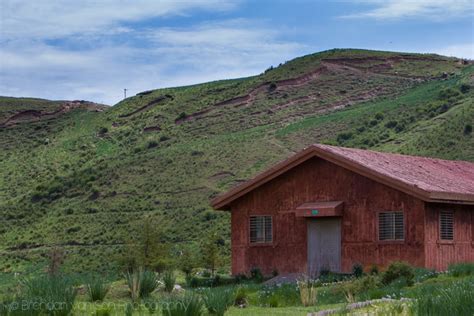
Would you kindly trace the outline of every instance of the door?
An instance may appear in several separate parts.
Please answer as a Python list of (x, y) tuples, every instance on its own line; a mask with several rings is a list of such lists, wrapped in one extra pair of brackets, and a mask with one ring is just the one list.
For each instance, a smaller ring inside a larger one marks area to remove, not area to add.
[(341, 250), (341, 233), (340, 218), (319, 218), (308, 220), (308, 274), (312, 277), (318, 276), (322, 270), (328, 270), (334, 272), (340, 272)]

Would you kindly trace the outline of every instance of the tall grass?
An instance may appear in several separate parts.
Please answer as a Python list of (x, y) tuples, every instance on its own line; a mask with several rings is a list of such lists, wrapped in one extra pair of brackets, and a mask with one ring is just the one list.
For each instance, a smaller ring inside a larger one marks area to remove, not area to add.
[(99, 277), (93, 277), (95, 278), (89, 280), (86, 286), (89, 299), (91, 302), (102, 301), (103, 301), (108, 292), (110, 288), (110, 285), (106, 283), (106, 282), (103, 278)]
[(203, 298), (204, 304), (211, 315), (223, 316), (230, 306), (232, 306), (234, 302), (234, 293), (233, 289), (224, 289), (216, 288), (214, 289), (208, 289), (203, 292)]
[(453, 264), (448, 267), (448, 273), (453, 276), (456, 277), (474, 275), (474, 263), (456, 263), (458, 264)]
[(413, 310), (416, 315), (436, 315), (440, 316), (463, 315), (474, 315), (474, 278), (470, 278), (461, 281), (455, 282), (445, 287), (438, 288), (434, 287), (424, 287), (416, 296), (416, 300), (413, 306)]
[(132, 300), (136, 300), (149, 297), (152, 292), (157, 288), (159, 284), (158, 279), (154, 272), (146, 270), (139, 269), (131, 272), (126, 273), (125, 276)]
[(65, 316), (70, 314), (73, 308), (75, 300), (77, 295), (77, 291), (70, 279), (60, 275), (44, 275), (31, 279), (27, 279), (22, 282), (22, 289), (21, 296), (23, 302), (38, 303), (34, 305), (29, 305), (33, 314), (38, 311), (40, 315), (61, 316)]
[(199, 316), (204, 315), (203, 301), (201, 299), (196, 293), (190, 291), (181, 296), (172, 296), (163, 304), (162, 311), (163, 316)]
[(176, 281), (176, 277), (173, 270), (168, 270), (163, 273), (162, 278), (164, 284), (164, 288), (166, 292), (170, 293), (173, 291)]
[(304, 278), (299, 280), (298, 279), (297, 283), (300, 295), (301, 303), (305, 306), (311, 306), (316, 305), (317, 301), (317, 288), (320, 284), (317, 282), (308, 278)]

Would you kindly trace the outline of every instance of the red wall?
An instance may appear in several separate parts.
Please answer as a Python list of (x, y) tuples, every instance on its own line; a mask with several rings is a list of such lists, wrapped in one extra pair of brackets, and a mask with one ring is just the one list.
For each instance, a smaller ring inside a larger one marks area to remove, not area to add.
[[(474, 206), (462, 205), (456, 205), (434, 204), (428, 203), (426, 209), (426, 233), (425, 244), (426, 266), (438, 270), (446, 270), (449, 264), (457, 262), (474, 262)], [(439, 212), (442, 210), (449, 210), (454, 211), (454, 241), (446, 241), (440, 240), (439, 233)]]
[[(266, 275), (277, 269), (278, 273), (306, 272), (307, 245), (306, 241), (307, 227), (305, 218), (297, 218), (292, 214), (284, 214), (305, 202), (337, 200), (344, 201), (344, 208), (341, 226), (342, 234), (342, 269), (349, 273), (354, 263), (361, 263), (366, 266), (373, 264), (386, 265), (395, 260), (403, 260), (417, 266), (425, 265), (424, 229), (425, 213), (424, 202), (413, 197), (318, 158), (312, 158), (233, 202), (231, 206), (232, 217), (232, 270), (234, 274), (247, 273), (253, 267), (259, 267)], [(387, 210), (404, 210), (406, 223), (405, 242), (379, 242), (377, 236), (377, 212)], [(249, 234), (249, 216), (259, 214), (273, 215), (274, 244), (263, 246), (250, 246), (248, 238)]]

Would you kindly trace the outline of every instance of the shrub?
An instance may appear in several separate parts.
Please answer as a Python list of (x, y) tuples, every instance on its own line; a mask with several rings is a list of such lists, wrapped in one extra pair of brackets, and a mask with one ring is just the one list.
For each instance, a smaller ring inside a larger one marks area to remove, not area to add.
[(371, 266), (369, 272), (370, 275), (377, 275), (379, 274), (379, 270), (377, 266), (377, 264), (376, 266), (375, 264)]
[(312, 306), (316, 304), (317, 300), (317, 288), (319, 285), (319, 283), (307, 278), (303, 278), (305, 279), (298, 280), (297, 283), (299, 291), (301, 303), (305, 306)]
[(246, 288), (242, 286), (238, 286), (234, 293), (234, 305), (238, 306), (243, 305), (245, 305), (244, 306), (248, 304), (248, 294)]
[(353, 137), (353, 133), (351, 132), (346, 132), (338, 134), (337, 138), (337, 142), (340, 143), (342, 143), (352, 138)]
[(211, 315), (223, 316), (230, 306), (232, 306), (234, 302), (234, 295), (233, 290), (227, 289), (209, 289), (203, 292), (203, 301), (205, 306)]
[(166, 292), (170, 293), (173, 291), (176, 281), (176, 277), (173, 270), (168, 270), (164, 272), (162, 278), (164, 284), (164, 288)]
[(157, 141), (152, 140), (148, 142), (147, 147), (149, 149), (157, 147), (159, 145)]
[(379, 285), (379, 281), (377, 277), (372, 275), (369, 275), (345, 284), (342, 286), (342, 290), (346, 299), (349, 303), (353, 303), (356, 299), (356, 295), (360, 295), (365, 292), (372, 290), (377, 289)]
[(387, 285), (400, 278), (404, 278), (408, 286), (413, 285), (414, 274), (413, 269), (409, 264), (402, 262), (393, 262), (383, 274), (382, 277), (382, 283)]
[(162, 312), (163, 316), (199, 316), (203, 315), (203, 303), (199, 296), (192, 292), (186, 292), (184, 296), (176, 296), (172, 297), (166, 301), (162, 308)]
[(388, 122), (385, 125), (385, 127), (389, 128), (393, 128), (397, 126), (398, 122), (394, 120), (392, 120)]
[(60, 275), (43, 275), (34, 279), (24, 280), (22, 283), (22, 297), (24, 301), (40, 303), (36, 309), (38, 310), (40, 314), (59, 316), (65, 316), (70, 314), (73, 308), (75, 300), (77, 295), (77, 291), (74, 287), (70, 279)]
[(464, 135), (470, 135), (472, 133), (472, 129), (473, 129), (471, 124), (466, 124), (464, 128)]
[(149, 296), (158, 286), (158, 280), (154, 272), (146, 270), (139, 269), (130, 273), (130, 272), (125, 275), (129, 289), (132, 300), (136, 300), (140, 298), (145, 298)]
[(105, 127), (101, 127), (98, 132), (99, 135), (105, 135), (108, 131), (109, 130)]
[(100, 301), (104, 300), (104, 299), (110, 288), (110, 286), (100, 277), (95, 277), (89, 281), (86, 286), (89, 299), (91, 302)]
[(260, 268), (256, 267), (253, 267), (250, 271), (251, 279), (259, 283), (263, 281), (263, 276), (261, 272)]
[(382, 113), (378, 113), (375, 115), (375, 119), (380, 121), (381, 120), (385, 119), (384, 118), (384, 115)]
[(448, 268), (448, 272), (450, 275), (455, 277), (464, 276), (474, 275), (474, 263), (458, 263), (456, 264), (451, 264)]
[(467, 84), (461, 84), (461, 87), (460, 85), (459, 89), (463, 94), (468, 93), (471, 88), (471, 86)]
[(362, 277), (364, 273), (363, 270), (363, 266), (359, 263), (355, 263), (352, 268), (352, 274), (357, 278), (358, 278)]

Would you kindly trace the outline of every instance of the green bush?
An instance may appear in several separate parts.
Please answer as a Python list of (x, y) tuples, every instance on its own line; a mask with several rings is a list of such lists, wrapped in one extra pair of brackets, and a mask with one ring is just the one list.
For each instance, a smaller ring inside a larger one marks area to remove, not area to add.
[(246, 288), (242, 286), (238, 286), (234, 293), (234, 305), (238, 306), (243, 305), (245, 305), (244, 306), (248, 304), (248, 293)]
[(451, 264), (448, 268), (448, 271), (449, 275), (456, 277), (474, 275), (474, 263), (459, 263), (455, 264)]
[(164, 284), (164, 288), (166, 292), (170, 293), (173, 291), (176, 281), (176, 277), (173, 270), (168, 270), (163, 273), (162, 278)]
[(464, 128), (464, 132), (463, 130), (464, 135), (469, 135), (471, 134), (473, 129), (471, 124), (466, 124)]
[(136, 300), (140, 298), (145, 298), (149, 297), (152, 292), (158, 287), (159, 283), (157, 278), (154, 272), (146, 270), (139, 269), (132, 272), (128, 272), (125, 276), (132, 300)]
[(103, 301), (110, 288), (110, 287), (105, 281), (105, 280), (100, 277), (94, 277), (93, 279), (89, 280), (89, 281), (86, 286), (88, 296), (90, 301), (92, 302), (99, 301)]
[(359, 263), (355, 263), (352, 268), (352, 274), (357, 278), (358, 278), (362, 277), (364, 273), (363, 270), (363, 266)]
[(370, 275), (377, 275), (379, 274), (379, 270), (377, 266), (377, 264), (376, 266), (375, 264), (371, 266), (369, 272)]
[(382, 282), (384, 285), (388, 285), (398, 279), (404, 278), (408, 286), (413, 285), (414, 281), (414, 273), (413, 269), (409, 264), (402, 262), (394, 262), (389, 265), (388, 269), (382, 274)]
[(223, 316), (230, 306), (232, 306), (234, 302), (234, 295), (233, 290), (229, 289), (208, 289), (203, 292), (203, 301), (205, 306), (211, 315)]
[(162, 309), (163, 316), (200, 316), (204, 314), (203, 309), (203, 303), (200, 297), (196, 294), (188, 290), (183, 296), (171, 296), (168, 300), (164, 302)]
[(260, 269), (261, 268), (255, 267), (250, 270), (251, 279), (259, 283), (263, 281), (263, 275)]
[(459, 88), (460, 91), (464, 94), (469, 92), (471, 88), (471, 86), (467, 84), (461, 84)]

